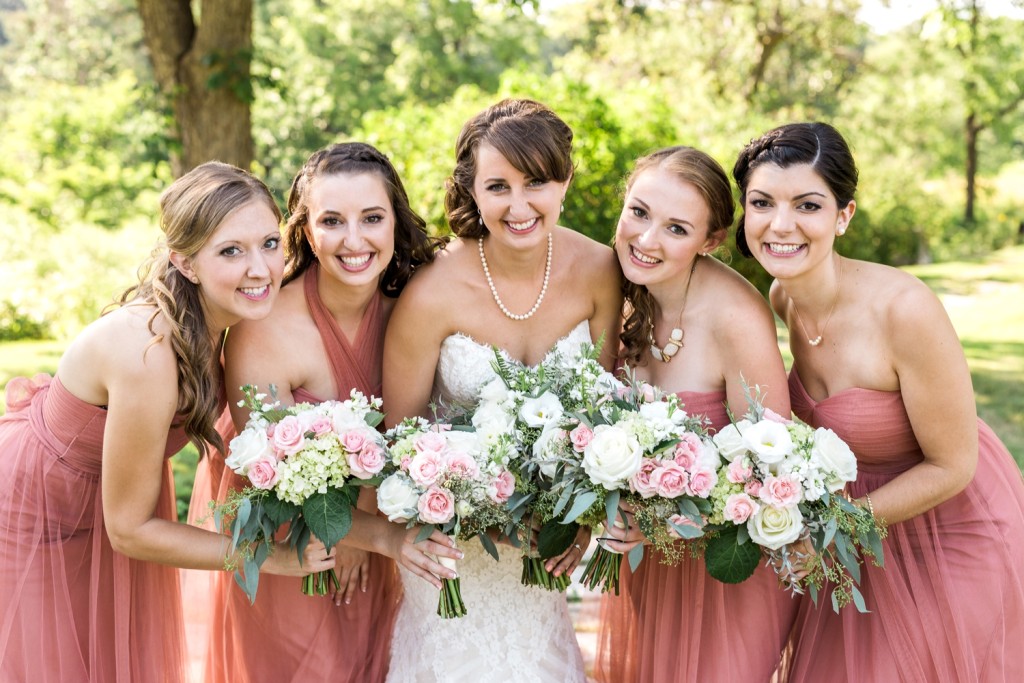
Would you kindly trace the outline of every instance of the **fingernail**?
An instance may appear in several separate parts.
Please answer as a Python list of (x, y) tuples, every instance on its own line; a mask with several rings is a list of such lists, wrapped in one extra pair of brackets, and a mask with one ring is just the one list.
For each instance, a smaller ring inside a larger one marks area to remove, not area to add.
[(458, 551), (457, 553), (457, 557), (458, 559), (462, 559), (464, 558), (464, 554), (462, 551)]

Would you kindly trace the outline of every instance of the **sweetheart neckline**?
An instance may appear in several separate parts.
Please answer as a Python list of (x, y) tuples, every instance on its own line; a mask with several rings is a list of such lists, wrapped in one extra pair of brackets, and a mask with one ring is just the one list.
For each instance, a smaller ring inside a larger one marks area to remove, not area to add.
[[(551, 354), (557, 348), (559, 344), (568, 339), (583, 325), (589, 325), (588, 319), (583, 319), (578, 323), (566, 334), (554, 341), (542, 358), (537, 364), (530, 365), (514, 357), (504, 348), (494, 345), (487, 345), (477, 340), (470, 335), (460, 331), (452, 334), (445, 338), (442, 345), (454, 338), (461, 338), (482, 349), (490, 351), (496, 349), (509, 361), (530, 369), (534, 369), (546, 361)], [(589, 326), (588, 328), (588, 341), (589, 339)]]

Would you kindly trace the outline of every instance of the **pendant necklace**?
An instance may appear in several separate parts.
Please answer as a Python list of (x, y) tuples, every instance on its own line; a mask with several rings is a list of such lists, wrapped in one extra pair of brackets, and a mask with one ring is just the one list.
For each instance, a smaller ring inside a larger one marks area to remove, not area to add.
[(839, 296), (841, 285), (843, 269), (843, 259), (840, 257), (839, 275), (837, 281), (836, 291), (828, 314), (819, 334), (813, 340), (809, 335), (800, 315), (794, 300), (793, 305), (793, 309), (803, 334), (807, 337), (807, 341), (810, 346), (815, 347), (820, 345), (837, 303)]
[(553, 235), (549, 232), (545, 269), (541, 291), (534, 305), (524, 314), (513, 314), (504, 304), (500, 298), (490, 273), (484, 250), (482, 235), (478, 240), (478, 250), (484, 273), (494, 300), (504, 315), (513, 320), (521, 321), (532, 317), (539, 307), (544, 298), (548, 287), (552, 261), (553, 241)]
[(655, 343), (653, 325), (649, 341), (651, 354), (655, 359), (668, 364), (684, 345), (684, 331), (682, 327), (682, 320), (686, 305), (691, 281), (700, 258), (697, 254), (690, 270), (684, 292), (683, 300), (679, 315), (677, 326), (671, 330), (669, 339), (662, 349)]

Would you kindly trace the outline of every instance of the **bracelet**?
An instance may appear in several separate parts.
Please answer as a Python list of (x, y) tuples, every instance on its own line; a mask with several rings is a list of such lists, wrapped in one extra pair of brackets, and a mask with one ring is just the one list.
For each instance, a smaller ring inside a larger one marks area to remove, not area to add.
[(867, 505), (867, 509), (873, 520), (876, 519), (872, 501), (869, 494), (865, 493), (864, 498)]

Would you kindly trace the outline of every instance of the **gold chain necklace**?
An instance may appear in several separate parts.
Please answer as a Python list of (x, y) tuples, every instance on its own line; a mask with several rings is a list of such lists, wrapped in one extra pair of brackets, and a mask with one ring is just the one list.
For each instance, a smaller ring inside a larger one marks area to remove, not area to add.
[(691, 281), (700, 258), (697, 254), (690, 270), (684, 292), (682, 306), (680, 310), (678, 326), (672, 329), (669, 339), (662, 349), (655, 343), (653, 325), (649, 341), (651, 354), (655, 359), (668, 364), (684, 345), (684, 331), (682, 327), (682, 320), (686, 305)]
[(836, 292), (830, 309), (824, 324), (821, 329), (821, 331), (814, 339), (810, 338), (794, 300), (793, 307), (799, 325), (807, 339), (808, 344), (813, 347), (819, 346), (823, 340), (823, 336), (826, 330), (836, 306), (839, 296), (841, 285), (843, 269), (843, 259), (840, 257), (839, 275), (837, 281)]
[(510, 319), (520, 321), (532, 317), (539, 307), (544, 298), (548, 287), (552, 261), (553, 243), (553, 235), (549, 232), (548, 239), (546, 262), (544, 276), (541, 291), (534, 305), (524, 314), (513, 314), (504, 304), (500, 298), (490, 273), (487, 261), (485, 256), (482, 236), (478, 238), (478, 250), (486, 280), (488, 284), (494, 300), (502, 312)]

